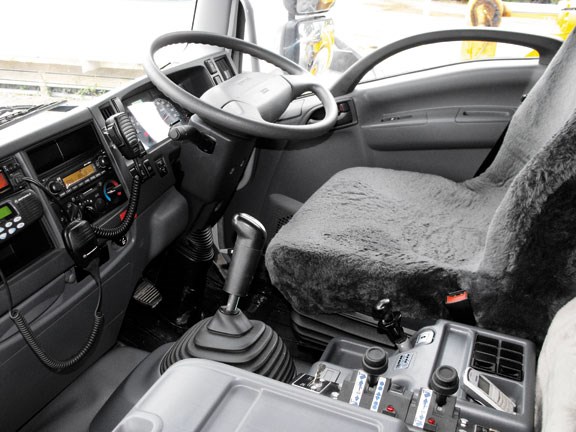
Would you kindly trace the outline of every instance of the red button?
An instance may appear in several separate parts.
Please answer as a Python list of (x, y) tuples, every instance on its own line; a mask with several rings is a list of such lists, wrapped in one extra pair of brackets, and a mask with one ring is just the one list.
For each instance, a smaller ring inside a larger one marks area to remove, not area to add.
[(434, 418), (430, 418), (426, 421), (431, 425), (435, 425), (436, 423), (436, 422)]
[(395, 408), (391, 405), (389, 405), (386, 407), (386, 411), (392, 413), (396, 412), (395, 411)]

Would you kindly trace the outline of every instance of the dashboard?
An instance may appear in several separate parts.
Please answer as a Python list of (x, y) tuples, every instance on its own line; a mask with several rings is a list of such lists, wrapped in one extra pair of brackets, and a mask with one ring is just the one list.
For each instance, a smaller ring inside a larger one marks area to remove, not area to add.
[[(192, 115), (160, 93), (145, 76), (82, 106), (58, 106), (48, 108), (0, 129), (0, 268), (8, 279), (14, 303), (31, 324), (42, 345), (53, 349), (64, 357), (83, 344), (91, 322), (96, 292), (93, 279), (74, 268), (74, 263), (66, 250), (62, 236), (63, 227), (77, 215), (105, 229), (121, 224), (131, 190), (137, 164), (124, 158), (118, 148), (110, 142), (106, 134), (106, 119), (122, 111), (128, 114), (146, 151), (137, 167), (144, 180), (141, 187), (136, 219), (125, 238), (118, 242), (106, 241), (100, 263), (103, 292), (104, 329), (90, 357), (95, 360), (115, 344), (126, 308), (146, 266), (189, 228), (191, 203), (181, 178), (192, 184), (198, 183), (194, 167), (201, 166), (205, 158), (217, 157), (201, 151), (191, 142), (175, 142), (167, 137), (171, 125), (188, 122)], [(68, 374), (55, 374), (46, 370), (18, 336), (8, 313), (8, 300), (0, 288), (0, 373), (3, 393), (24, 396), (25, 401), (15, 397), (0, 406), (0, 417), (7, 430), (19, 429), (37, 411), (69, 384), (81, 370)], [(197, 96), (235, 73), (232, 62), (223, 50), (170, 69), (168, 76), (189, 92)], [(193, 155), (185, 162), (180, 160), (187, 154)]]
[[(147, 150), (152, 148), (167, 139), (170, 127), (179, 124), (186, 124), (190, 118), (191, 114), (167, 98), (154, 87), (150, 87), (122, 100), (127, 112), (138, 134), (139, 139)], [(221, 81), (221, 76), (231, 76), (232, 67), (226, 56), (217, 58), (213, 61), (209, 59), (204, 61), (204, 66), (191, 67), (183, 72), (176, 73), (172, 78), (183, 88), (196, 97), (200, 97), (203, 93), (214, 85)]]
[(136, 130), (140, 141), (147, 150), (168, 138), (168, 134), (170, 127), (178, 124), (186, 124), (190, 118), (190, 114), (166, 98), (157, 89), (152, 89), (128, 100), (126, 106), (130, 119)]

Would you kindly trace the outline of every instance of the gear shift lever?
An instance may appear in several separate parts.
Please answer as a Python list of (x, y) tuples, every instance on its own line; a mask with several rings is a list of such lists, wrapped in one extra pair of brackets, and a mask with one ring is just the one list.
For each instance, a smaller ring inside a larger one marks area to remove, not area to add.
[(260, 222), (247, 214), (240, 213), (234, 216), (232, 223), (237, 235), (234, 251), (224, 288), (229, 295), (226, 306), (220, 307), (214, 315), (199, 322), (189, 329), (172, 347), (165, 355), (160, 364), (161, 374), (176, 361), (188, 358), (202, 358), (227, 363), (246, 370), (285, 382), (290, 382), (295, 374), (295, 367), (291, 356), (282, 340), (273, 329), (261, 321), (249, 320), (238, 307), (239, 299), (247, 294), (248, 289), (258, 265), (266, 239), (266, 231)]
[(374, 319), (378, 321), (378, 333), (386, 333), (390, 341), (394, 343), (400, 352), (410, 349), (411, 347), (408, 337), (404, 331), (401, 322), (402, 316), (400, 312), (392, 310), (392, 303), (390, 299), (385, 298), (380, 300), (372, 309), (372, 315)]
[(237, 234), (232, 260), (223, 290), (229, 294), (229, 298), (224, 310), (225, 314), (236, 314), (238, 311), (238, 303), (240, 298), (246, 296), (248, 288), (252, 280), (258, 264), (266, 239), (266, 232), (264, 226), (256, 219), (244, 213), (240, 213), (233, 216), (232, 224)]

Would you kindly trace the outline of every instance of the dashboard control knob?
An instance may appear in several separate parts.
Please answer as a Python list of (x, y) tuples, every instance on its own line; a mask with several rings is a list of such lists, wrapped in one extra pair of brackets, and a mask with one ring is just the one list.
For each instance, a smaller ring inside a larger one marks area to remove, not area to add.
[(107, 156), (105, 155), (100, 155), (96, 161), (96, 163), (97, 167), (103, 169), (107, 168), (109, 165), (109, 160)]
[(93, 206), (95, 211), (99, 213), (103, 212), (106, 208), (106, 203), (103, 198), (98, 197), (94, 202)]
[(48, 183), (48, 188), (52, 194), (58, 194), (63, 191), (64, 187), (60, 182), (56, 181), (52, 181)]

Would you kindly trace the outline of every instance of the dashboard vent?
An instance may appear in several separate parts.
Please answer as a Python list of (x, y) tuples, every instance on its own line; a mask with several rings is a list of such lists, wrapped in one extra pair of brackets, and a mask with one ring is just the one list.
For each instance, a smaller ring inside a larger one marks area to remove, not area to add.
[(224, 56), (215, 60), (216, 65), (219, 70), (221, 75), (224, 80), (226, 80), (234, 76), (234, 72), (226, 56)]
[(106, 119), (115, 114), (115, 112), (113, 108), (110, 104), (103, 105), (105, 106), (100, 107), (100, 111), (104, 119)]
[(475, 343), (471, 366), (476, 369), (485, 372), (491, 373), (518, 381), (522, 381), (523, 377), (523, 357), (524, 351), (521, 345), (485, 336), (477, 335)]

